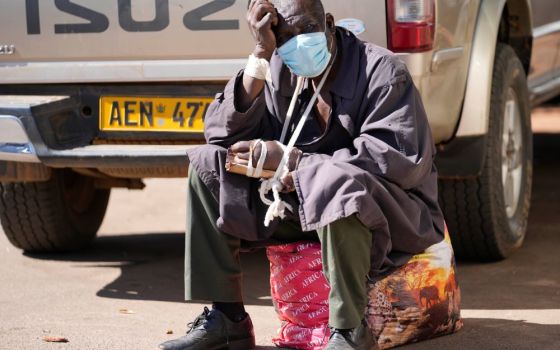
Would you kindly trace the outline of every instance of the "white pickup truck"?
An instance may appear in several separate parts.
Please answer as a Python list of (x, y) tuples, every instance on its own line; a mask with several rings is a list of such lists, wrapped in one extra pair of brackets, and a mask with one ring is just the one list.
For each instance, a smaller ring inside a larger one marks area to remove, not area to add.
[[(187, 176), (186, 149), (202, 142), (203, 115), (212, 98), (236, 71), (243, 68), (253, 43), (244, 19), (248, 0), (44, 0), (0, 0), (0, 218), (5, 233), (15, 246), (33, 252), (66, 251), (84, 246), (94, 237), (106, 210), (111, 187), (143, 188), (142, 178)], [(323, 0), (326, 10), (334, 14), (338, 25), (346, 27), (363, 39), (391, 49), (405, 61), (424, 100), (438, 150), (437, 163), (441, 178), (440, 197), (458, 257), (488, 260), (504, 258), (523, 243), (529, 210), (532, 175), (531, 107), (560, 93), (560, 6), (557, 0)]]

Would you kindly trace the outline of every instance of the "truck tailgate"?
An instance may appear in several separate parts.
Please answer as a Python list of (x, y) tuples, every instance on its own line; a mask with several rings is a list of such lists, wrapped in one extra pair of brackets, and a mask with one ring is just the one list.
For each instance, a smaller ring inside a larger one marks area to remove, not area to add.
[[(101, 1), (87, 0), (75, 1), (67, 0), (45, 1), (34, 0), (22, 1), (0, 0), (0, 47), (4, 46), (0, 59), (0, 83), (104, 82), (115, 81), (153, 81), (226, 79), (237, 69), (243, 66), (245, 58), (252, 50), (252, 39), (245, 20), (247, 0), (137, 0)], [(342, 2), (333, 0), (325, 0), (326, 10), (333, 13), (336, 19), (356, 18), (364, 22), (366, 31), (360, 36), (364, 39), (385, 45), (385, 10), (384, 1), (354, 0)]]

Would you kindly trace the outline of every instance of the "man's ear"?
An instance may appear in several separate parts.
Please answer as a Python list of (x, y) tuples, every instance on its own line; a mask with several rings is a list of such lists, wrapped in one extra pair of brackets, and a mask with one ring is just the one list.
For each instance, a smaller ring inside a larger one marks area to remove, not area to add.
[(336, 27), (334, 18), (332, 14), (331, 13), (327, 13), (326, 16), (326, 25), (328, 30), (333, 34), (335, 34), (336, 30)]

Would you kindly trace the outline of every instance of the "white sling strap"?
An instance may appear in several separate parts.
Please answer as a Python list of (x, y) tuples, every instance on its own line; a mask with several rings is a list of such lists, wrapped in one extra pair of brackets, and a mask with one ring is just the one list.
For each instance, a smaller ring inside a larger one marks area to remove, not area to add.
[[(329, 74), (332, 67), (332, 62), (327, 68), (316, 90), (295, 129), (284, 151), (283, 157), (273, 178), (262, 181), (259, 191), (261, 199), (269, 207), (265, 215), (264, 224), (267, 228), (276, 217), (285, 218), (285, 208), (293, 212), (293, 208), (281, 199), (280, 194), (282, 187), (280, 180), (288, 171), (287, 166), (290, 153), (298, 139), (325, 82)], [(295, 104), (303, 86), (304, 79), (298, 76), (298, 81), (295, 92), (292, 98), (282, 132), (281, 141), (283, 143), (291, 120)], [(266, 196), (272, 189), (274, 201), (270, 201)]]
[(280, 139), (280, 143), (285, 144), (285, 139), (287, 135), (288, 128), (289, 128), (297, 100), (297, 99), (301, 93), (305, 81), (305, 77), (298, 77), (295, 91), (290, 103), (287, 114), (286, 119), (284, 123), (282, 133)]

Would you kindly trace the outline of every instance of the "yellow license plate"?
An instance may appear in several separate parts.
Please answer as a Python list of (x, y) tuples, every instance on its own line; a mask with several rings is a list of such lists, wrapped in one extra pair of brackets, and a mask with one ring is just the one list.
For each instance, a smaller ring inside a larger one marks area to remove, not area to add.
[(215, 99), (211, 97), (137, 97), (105, 96), (100, 98), (100, 129), (104, 131), (183, 132), (202, 132), (204, 117), (209, 105)]

